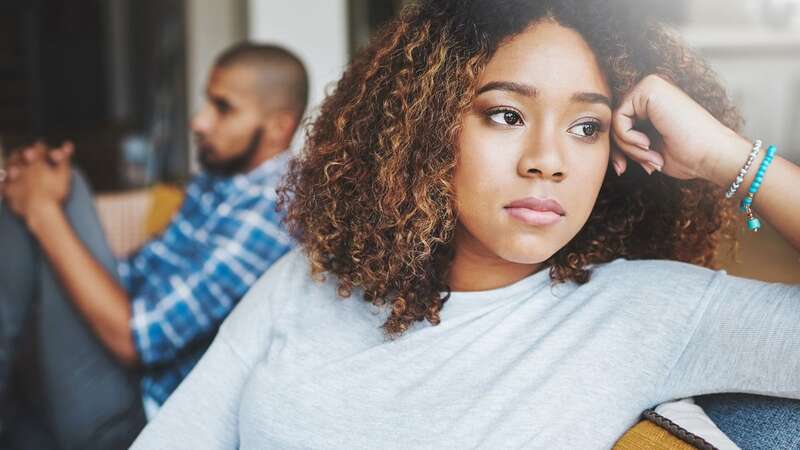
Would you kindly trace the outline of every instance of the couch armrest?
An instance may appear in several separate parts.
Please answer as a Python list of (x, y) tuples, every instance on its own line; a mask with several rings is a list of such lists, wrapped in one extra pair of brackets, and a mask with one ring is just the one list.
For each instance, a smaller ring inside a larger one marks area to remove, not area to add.
[(119, 258), (123, 258), (142, 245), (146, 239), (144, 223), (147, 214), (151, 207), (152, 200), (149, 189), (141, 189), (139, 190), (116, 193), (100, 194), (95, 197), (95, 204), (100, 221), (108, 242), (114, 255)]

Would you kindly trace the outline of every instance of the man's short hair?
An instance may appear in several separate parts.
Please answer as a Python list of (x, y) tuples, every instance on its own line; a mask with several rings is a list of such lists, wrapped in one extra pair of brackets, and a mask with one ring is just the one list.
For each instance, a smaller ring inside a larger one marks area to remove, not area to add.
[(225, 68), (240, 65), (252, 68), (260, 72), (262, 83), (261, 87), (267, 97), (275, 98), (278, 91), (283, 103), (282, 107), (294, 110), (298, 117), (302, 117), (307, 106), (308, 98), (308, 76), (304, 65), (298, 56), (281, 46), (270, 44), (260, 44), (244, 41), (227, 48), (217, 57), (214, 66), (218, 68)]

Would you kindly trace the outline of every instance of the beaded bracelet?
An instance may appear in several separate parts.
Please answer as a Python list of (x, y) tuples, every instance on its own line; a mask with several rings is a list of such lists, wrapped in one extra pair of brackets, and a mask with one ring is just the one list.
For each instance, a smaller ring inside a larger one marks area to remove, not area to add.
[(760, 220), (754, 216), (752, 209), (752, 205), (756, 194), (760, 188), (766, 171), (772, 162), (777, 151), (776, 146), (772, 145), (768, 148), (766, 155), (759, 168), (755, 178), (752, 183), (747, 194), (742, 200), (740, 204), (740, 208), (746, 215), (748, 229), (756, 233), (761, 227)]
[(729, 198), (733, 197), (738, 190), (746, 175), (756, 158), (760, 152), (762, 145), (762, 141), (757, 139), (755, 142), (747, 160), (736, 178), (732, 183), (728, 191), (726, 192), (725, 197)]

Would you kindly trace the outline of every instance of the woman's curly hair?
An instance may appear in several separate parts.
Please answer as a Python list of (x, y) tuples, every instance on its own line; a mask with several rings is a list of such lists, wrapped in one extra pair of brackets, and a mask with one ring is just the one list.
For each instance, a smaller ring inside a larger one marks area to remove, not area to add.
[[(383, 329), (390, 336), (398, 336), (419, 320), (439, 324), (439, 313), (448, 295), (447, 276), (453, 253), (451, 243), (458, 218), (452, 181), (456, 163), (461, 114), (470, 106), (480, 72), (500, 45), (537, 21), (550, 19), (579, 32), (593, 49), (612, 91), (615, 104), (647, 74), (658, 74), (678, 86), (727, 126), (738, 130), (741, 120), (712, 71), (664, 28), (633, 16), (625, 6), (610, 0), (430, 0), (413, 3), (375, 37), (370, 46), (356, 57), (322, 105), (317, 119), (307, 129), (306, 148), (292, 164), (280, 193), (280, 204), (287, 209), (286, 224), (307, 253), (315, 279), (329, 273), (337, 278), (339, 296), (348, 297), (354, 288), (362, 290), (365, 301), (392, 307)], [(680, 181), (657, 173), (647, 178), (634, 166), (622, 176), (606, 176), (591, 216), (576, 237), (546, 261), (552, 281), (586, 283), (590, 277), (589, 265), (619, 258), (677, 260), (710, 266), (722, 231), (730, 221), (731, 212), (720, 188), (701, 180)]]

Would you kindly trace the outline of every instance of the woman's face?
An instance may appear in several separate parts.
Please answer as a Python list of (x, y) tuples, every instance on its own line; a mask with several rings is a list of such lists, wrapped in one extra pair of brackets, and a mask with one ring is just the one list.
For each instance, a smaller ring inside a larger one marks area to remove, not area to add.
[(459, 220), (455, 236), (456, 261), (465, 256), (489, 265), (533, 265), (544, 261), (570, 241), (587, 221), (597, 197), (607, 168), (610, 148), (609, 131), (611, 123), (610, 90), (589, 46), (578, 33), (547, 20), (534, 25), (499, 48), (479, 78), (477, 94), (470, 110), (462, 117), (462, 128), (458, 142), (459, 154), (454, 180)]

